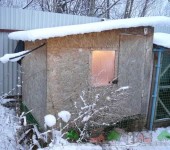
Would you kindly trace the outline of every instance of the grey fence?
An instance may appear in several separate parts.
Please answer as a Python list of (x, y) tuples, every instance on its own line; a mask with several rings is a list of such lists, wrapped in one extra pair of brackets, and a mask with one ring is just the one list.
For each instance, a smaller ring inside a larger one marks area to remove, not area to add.
[[(17, 95), (15, 94), (20, 93), (20, 90), (16, 87), (18, 86), (16, 85), (21, 83), (17, 83), (17, 79), (20, 77), (19, 70), (20, 70), (18, 65), (16, 64), (18, 63), (8, 63), (4, 64), (0, 63), (0, 96), (2, 96), (4, 94), (13, 95), (11, 94)], [(8, 32), (0, 32), (0, 57), (7, 53), (12, 53), (14, 48), (16, 47), (16, 41), (9, 40), (8, 37)]]
[[(80, 24), (94, 22), (100, 21), (100, 18), (90, 17), (72, 15), (62, 14), (53, 13), (29, 10), (25, 10), (12, 8), (6, 8), (0, 7), (0, 57), (7, 53), (13, 53), (17, 43), (17, 41), (15, 41), (8, 39), (8, 34), (13, 31), (20, 30), (28, 30), (30, 29), (41, 28), (59, 26), (71, 25), (76, 24)], [(4, 94), (13, 95), (20, 95), (21, 93), (21, 87), (19, 86), (21, 83), (21, 79), (20, 74), (21, 76), (20, 66), (15, 63), (10, 63), (4, 64), (0, 63), (0, 97)]]

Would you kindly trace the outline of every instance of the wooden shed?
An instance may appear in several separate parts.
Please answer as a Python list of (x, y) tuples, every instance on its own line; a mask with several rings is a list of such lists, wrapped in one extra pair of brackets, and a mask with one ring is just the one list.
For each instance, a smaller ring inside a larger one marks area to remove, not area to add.
[(42, 126), (43, 124), (45, 114), (53, 114), (57, 116), (57, 112), (64, 110), (68, 111), (72, 114), (71, 121), (77, 119), (79, 123), (86, 122), (88, 119), (91, 124), (101, 125), (108, 124), (113, 124), (125, 117), (138, 115), (142, 116), (142, 126), (145, 125), (148, 112), (152, 75), (153, 55), (152, 51), (153, 43), (153, 25), (158, 23), (167, 21), (167, 17), (152, 17), (148, 18), (140, 18), (121, 20), (106, 21), (97, 23), (61, 27), (17, 32), (10, 34), (9, 37), (16, 40), (25, 40), (25, 49), (32, 49), (39, 46), (45, 42), (45, 45), (24, 58), (22, 61), (23, 77), (23, 86), (22, 90), (23, 102), (32, 111), (33, 115)]

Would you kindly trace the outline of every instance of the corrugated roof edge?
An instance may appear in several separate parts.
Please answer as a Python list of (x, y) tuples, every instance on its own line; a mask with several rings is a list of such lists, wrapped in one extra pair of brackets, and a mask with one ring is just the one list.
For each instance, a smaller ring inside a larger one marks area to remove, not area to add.
[(0, 29), (15, 30), (27, 30), (41, 28), (53, 27), (67, 25), (79, 24), (92, 22), (96, 22), (101, 20), (101, 18), (85, 16), (74, 15), (70, 14), (63, 14), (59, 13), (47, 12), (35, 10), (24, 9), (3, 7), (0, 6)]

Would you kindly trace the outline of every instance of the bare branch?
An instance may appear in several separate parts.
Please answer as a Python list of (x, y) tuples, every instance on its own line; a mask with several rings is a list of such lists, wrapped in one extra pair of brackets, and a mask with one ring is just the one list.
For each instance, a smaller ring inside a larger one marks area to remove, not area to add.
[(22, 8), (22, 9), (26, 9), (33, 1), (34, 0), (31, 0), (27, 5)]

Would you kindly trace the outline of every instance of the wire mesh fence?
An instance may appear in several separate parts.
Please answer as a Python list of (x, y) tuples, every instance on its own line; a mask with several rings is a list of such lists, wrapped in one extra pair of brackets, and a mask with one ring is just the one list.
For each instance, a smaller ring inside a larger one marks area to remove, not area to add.
[(163, 51), (162, 58), (162, 62), (160, 74), (159, 85), (159, 90), (157, 102), (156, 119), (156, 120), (159, 119), (167, 119), (169, 118), (170, 120), (170, 52), (166, 51), (164, 53)]

